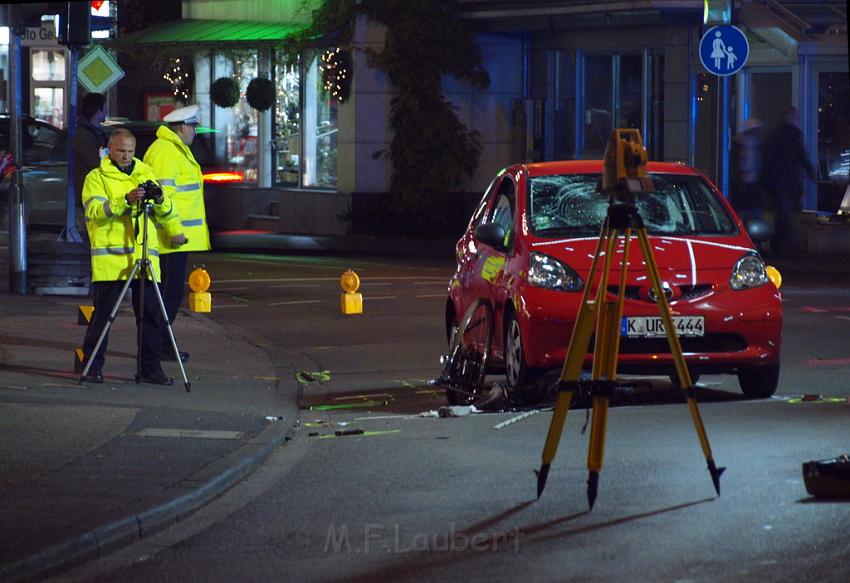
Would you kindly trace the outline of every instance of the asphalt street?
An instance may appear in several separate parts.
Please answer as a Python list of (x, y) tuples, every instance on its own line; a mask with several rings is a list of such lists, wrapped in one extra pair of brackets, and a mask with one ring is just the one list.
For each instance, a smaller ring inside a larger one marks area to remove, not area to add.
[[(74, 297), (0, 295), (0, 386), (2, 469), (0, 473), (0, 580), (56, 574), (84, 561), (79, 580), (234, 580), (250, 561), (252, 580), (267, 580), (284, 567), (305, 580), (328, 580), (347, 572), (351, 580), (447, 578), (462, 572), (474, 579), (513, 571), (517, 552), (535, 579), (553, 579), (570, 563), (570, 577), (615, 580), (641, 569), (642, 579), (680, 577), (709, 581), (711, 573), (732, 580), (808, 573), (839, 581), (827, 566), (846, 561), (840, 535), (848, 528), (847, 505), (812, 501), (802, 486), (800, 461), (835, 456), (846, 449), (848, 351), (828, 336), (847, 316), (848, 268), (843, 258), (791, 257), (780, 264), (787, 286), (787, 304), (797, 316), (787, 319), (785, 347), (796, 363), (784, 373), (779, 398), (761, 402), (742, 400), (732, 378), (706, 379), (703, 415), (720, 463), (730, 467), (722, 482), (723, 495), (716, 500), (685, 407), (674, 406), (676, 393), (639, 383), (611, 415), (608, 453), (597, 508), (588, 516), (584, 498), (584, 410), (570, 413), (566, 438), (539, 504), (533, 504), (535, 466), (551, 414), (545, 411), (516, 420), (519, 411), (450, 419), (422, 415), (446, 404), (440, 390), (427, 383), (438, 371), (436, 360), (444, 344), (440, 316), (450, 263), (317, 254), (287, 257), (217, 253), (201, 259), (215, 266), (213, 315), (184, 313), (174, 328), (181, 348), (193, 354), (185, 368), (193, 391), (186, 393), (175, 362), (165, 366), (179, 381), (172, 387), (135, 385), (133, 318), (125, 307), (113, 327), (103, 386), (79, 385), (72, 354), (83, 334)], [(361, 272), (367, 318), (340, 315), (338, 277), (346, 265)], [(108, 561), (175, 533), (196, 525), (191, 546), (156, 548), (157, 560), (129, 568)], [(467, 547), (448, 554), (435, 547), (442, 540), (467, 540)], [(635, 560), (629, 545), (657, 538)], [(788, 563), (782, 553), (803, 548), (805, 560)], [(813, 405), (793, 400), (809, 392), (825, 397)], [(688, 559), (688, 550), (697, 547), (705, 560)], [(748, 542), (736, 545), (729, 533), (740, 532)], [(480, 545), (499, 553), (477, 553), (471, 537)], [(216, 505), (229, 503), (229, 511), (216, 513)]]

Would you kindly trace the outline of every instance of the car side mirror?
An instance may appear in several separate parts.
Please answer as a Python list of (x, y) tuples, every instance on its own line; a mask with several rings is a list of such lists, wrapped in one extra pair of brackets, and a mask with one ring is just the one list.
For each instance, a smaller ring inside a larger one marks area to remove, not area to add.
[(506, 233), (504, 227), (496, 223), (484, 223), (475, 227), (474, 232), (476, 238), (481, 242), (497, 249), (504, 249), (504, 242)]
[(764, 220), (754, 219), (747, 223), (746, 228), (749, 236), (753, 242), (758, 243), (765, 242), (772, 238), (774, 231), (774, 227)]

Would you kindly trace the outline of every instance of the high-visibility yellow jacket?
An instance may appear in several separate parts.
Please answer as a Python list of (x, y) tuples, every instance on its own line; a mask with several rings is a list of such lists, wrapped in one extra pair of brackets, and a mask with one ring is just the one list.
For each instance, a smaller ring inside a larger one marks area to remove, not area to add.
[(152, 167), (159, 183), (166, 194), (172, 198), (175, 211), (179, 218), (180, 227), (176, 229), (177, 234), (182, 232), (189, 241), (183, 246), (174, 246), (168, 233), (172, 231), (171, 227), (165, 228), (161, 223), (158, 227), (161, 253), (196, 251), (205, 251), (210, 249), (210, 241), (205, 211), (202, 172), (189, 147), (169, 128), (163, 125), (157, 129), (157, 138), (148, 149), (143, 160)]
[[(82, 192), (82, 199), (91, 248), (92, 281), (106, 281), (127, 280), (136, 260), (142, 259), (144, 232), (144, 214), (139, 215), (137, 206), (128, 204), (125, 195), (148, 180), (156, 180), (152, 169), (139, 159), (134, 158), (134, 167), (130, 175), (121, 172), (108, 156), (101, 160), (100, 166), (87, 173)], [(158, 240), (154, 222), (167, 221), (173, 214), (172, 201), (164, 194), (161, 204), (153, 204), (154, 217), (148, 218), (148, 258), (157, 281), (160, 281)]]

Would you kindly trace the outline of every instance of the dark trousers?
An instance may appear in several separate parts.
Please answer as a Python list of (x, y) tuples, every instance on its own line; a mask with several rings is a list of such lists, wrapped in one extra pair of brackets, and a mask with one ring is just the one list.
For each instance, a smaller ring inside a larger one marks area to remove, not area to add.
[[(141, 346), (137, 347), (141, 355), (141, 368), (143, 372), (159, 371), (161, 353), (159, 340), (160, 336), (160, 323), (162, 319), (152, 282), (145, 280), (144, 285), (144, 309), (142, 313), (142, 325)], [(93, 282), (94, 294), (94, 311), (83, 342), (83, 351), (88, 359), (107, 323), (111, 312), (126, 281)], [(108, 341), (108, 331), (98, 351), (91, 359), (92, 363), (89, 373), (102, 372)], [(140, 295), (141, 289), (139, 280), (133, 280), (130, 285), (132, 292), (132, 307), (138, 323), (140, 311)]]
[[(161, 288), (163, 299), (169, 323), (173, 324), (183, 300), (187, 275), (188, 253), (184, 252), (160, 254)], [(161, 342), (162, 350), (172, 353), (173, 349), (167, 327), (162, 325), (161, 332)]]
[(797, 244), (793, 222), (794, 211), (798, 209), (801, 189), (801, 185), (794, 183), (776, 184), (776, 199), (774, 234), (770, 243), (770, 250), (772, 254), (783, 254), (796, 249)]

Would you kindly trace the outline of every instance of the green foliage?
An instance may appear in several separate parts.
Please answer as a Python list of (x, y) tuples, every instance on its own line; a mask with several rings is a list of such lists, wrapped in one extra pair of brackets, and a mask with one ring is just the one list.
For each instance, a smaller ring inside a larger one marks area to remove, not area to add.
[(248, 85), (246, 91), (246, 99), (249, 105), (260, 112), (269, 109), (274, 104), (276, 97), (276, 91), (274, 83), (269, 79), (258, 77), (251, 80)]
[(312, 25), (298, 42), (303, 43), (322, 37), (343, 46), (351, 42), (355, 17), (359, 14), (386, 27), (385, 44), (380, 50), (367, 49), (370, 66), (382, 69), (398, 92), (391, 102), (390, 120), (393, 136), (389, 149), (377, 154), (388, 156), (392, 164), (391, 194), (379, 202), (387, 221), (415, 218), (418, 224), (436, 228), (449, 222), (449, 193), (458, 189), (464, 177), (473, 175), (480, 159), (481, 147), (477, 132), (470, 131), (458, 118), (455, 109), (442, 93), (442, 77), (450, 75), (479, 89), (489, 86), (489, 77), (482, 66), (482, 57), (473, 32), (457, 14), (458, 0), (326, 0), (313, 13)]
[(210, 94), (212, 102), (216, 105), (223, 108), (229, 108), (235, 106), (239, 101), (240, 96), (239, 85), (237, 81), (230, 77), (222, 77), (213, 82), (210, 88)]

